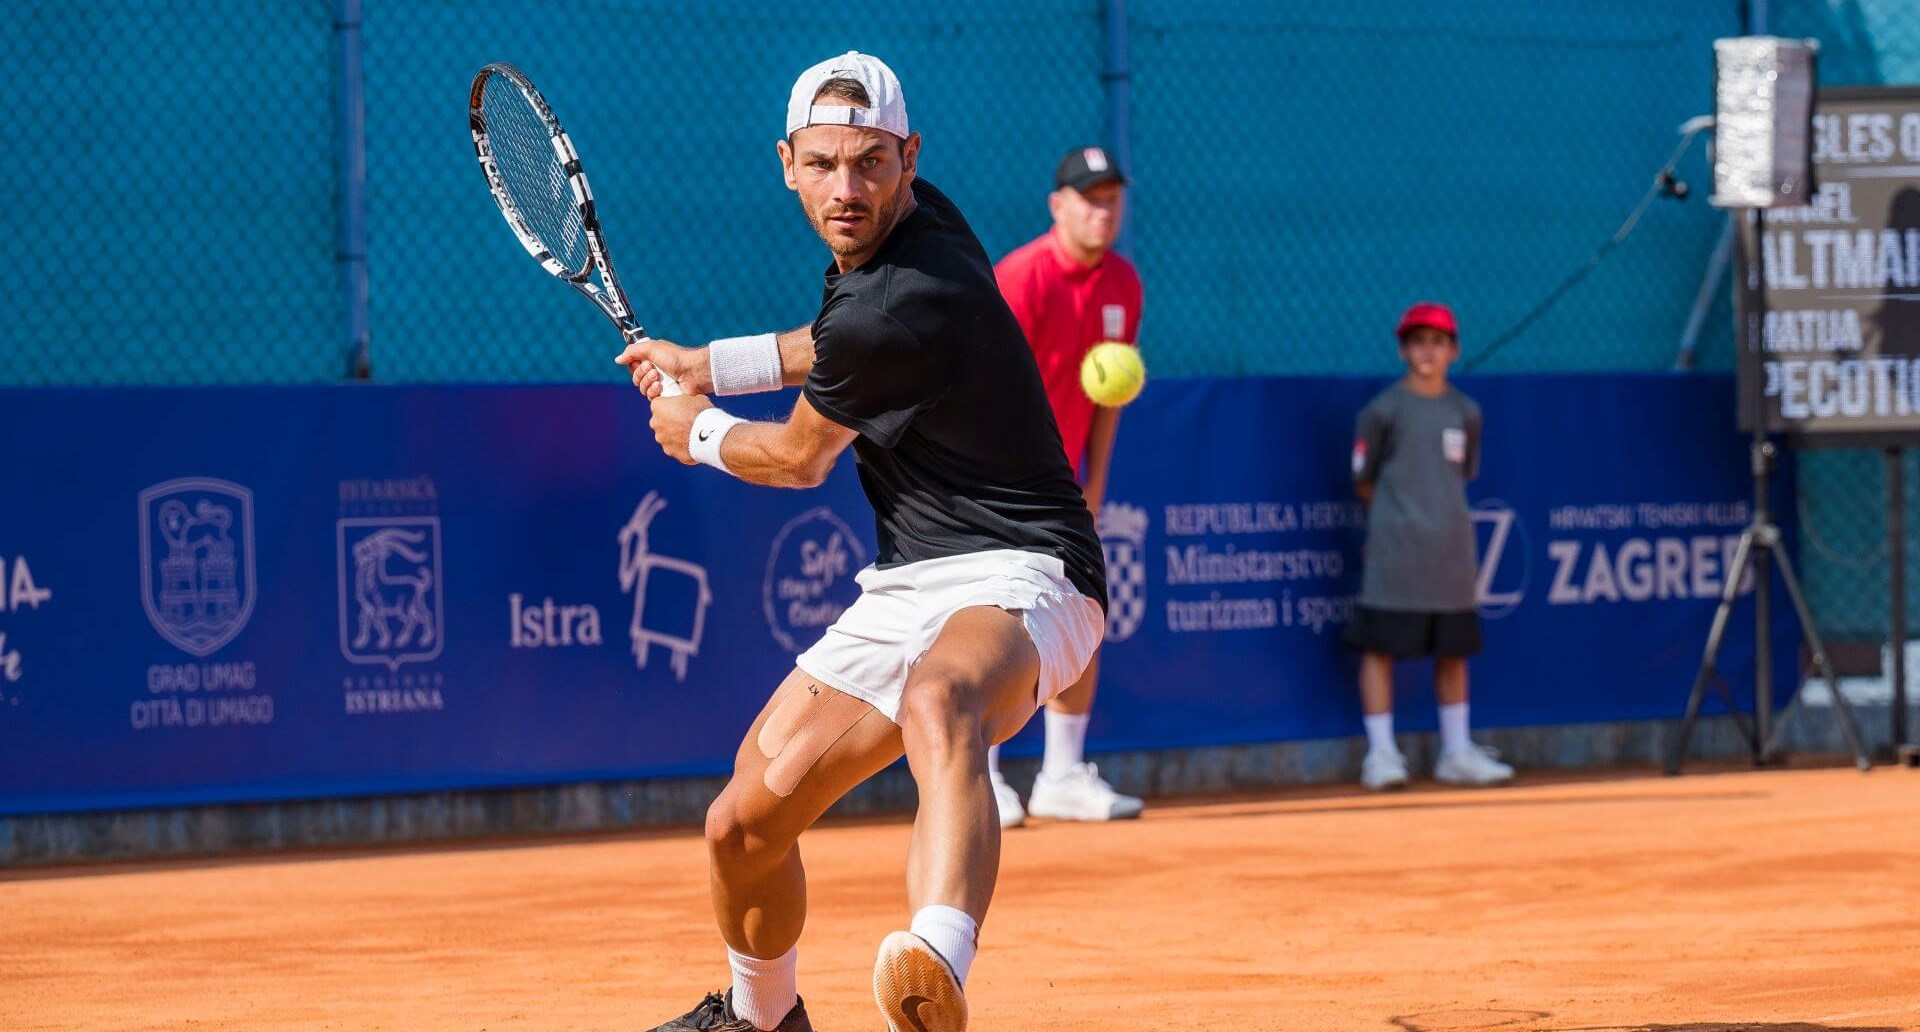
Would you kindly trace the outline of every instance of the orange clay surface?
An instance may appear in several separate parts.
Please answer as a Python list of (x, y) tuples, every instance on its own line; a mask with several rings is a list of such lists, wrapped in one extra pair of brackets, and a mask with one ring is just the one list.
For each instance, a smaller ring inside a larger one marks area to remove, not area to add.
[[(1341, 789), (1152, 807), (1143, 821), (1109, 826), (1042, 824), (1008, 834), (1000, 887), (969, 989), (977, 1032), (1028, 1030), (1661, 1030), (1679, 1032), (1801, 1032), (1920, 1029), (1920, 770), (1694, 774), (1674, 781), (1635, 771), (1476, 792), (1423, 788), (1384, 798)], [(0, 875), (0, 1029), (363, 1030), (638, 1030), (680, 1013), (725, 980), (720, 940), (708, 913), (703, 843), (691, 832), (410, 851), (35, 871)], [(883, 1028), (866, 989), (875, 944), (906, 921), (902, 876), (906, 823), (830, 823), (804, 838), (814, 909), (801, 946), (801, 984), (818, 1028), (833, 1032)]]

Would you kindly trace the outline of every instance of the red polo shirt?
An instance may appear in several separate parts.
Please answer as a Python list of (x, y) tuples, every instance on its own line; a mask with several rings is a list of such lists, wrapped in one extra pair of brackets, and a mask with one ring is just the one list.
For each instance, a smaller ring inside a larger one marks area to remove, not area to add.
[(1108, 253), (1090, 269), (1077, 264), (1062, 248), (1051, 230), (1004, 257), (995, 268), (998, 284), (1033, 349), (1067, 453), (1077, 475), (1082, 471), (1095, 405), (1080, 386), (1080, 366), (1091, 346), (1107, 340), (1136, 344), (1143, 297), (1142, 283), (1133, 265), (1119, 254)]

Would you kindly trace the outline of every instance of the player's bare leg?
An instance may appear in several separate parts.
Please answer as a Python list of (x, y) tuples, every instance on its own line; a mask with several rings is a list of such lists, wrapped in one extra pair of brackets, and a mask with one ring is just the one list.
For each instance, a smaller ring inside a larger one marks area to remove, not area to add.
[(1368, 742), (1368, 749), (1362, 762), (1362, 785), (1375, 791), (1405, 787), (1409, 779), (1406, 762), (1393, 737), (1392, 708), (1393, 659), (1387, 654), (1369, 651), (1362, 654), (1359, 671), (1359, 687)]
[(1085, 743), (1098, 680), (1099, 658), (1097, 651), (1083, 675), (1070, 687), (1050, 702), (1044, 715), (1046, 745), (1042, 766), (1026, 808), (1030, 815), (1059, 820), (1104, 821), (1137, 817), (1143, 811), (1142, 800), (1119, 793), (1099, 774), (1097, 767), (1085, 761)]
[(892, 933), (882, 944), (874, 975), (875, 999), (893, 1032), (958, 1032), (966, 1027), (967, 1009), (962, 990), (999, 872), (1000, 830), (985, 759), (988, 745), (1013, 735), (1035, 708), (1041, 658), (1018, 616), (997, 608), (976, 605), (954, 613), (908, 677), (899, 716), (901, 734), (920, 799), (908, 860), (908, 895), (913, 914), (912, 931)]
[(1439, 657), (1434, 660), (1434, 677), (1437, 701), (1441, 705), (1465, 704), (1468, 700), (1468, 667), (1465, 659), (1456, 657)]
[(826, 686), (797, 669), (784, 680), (757, 718), (738, 749), (733, 778), (708, 810), (706, 833), (710, 856), (710, 889), (717, 922), (728, 947), (734, 978), (730, 993), (711, 997), (686, 1018), (660, 1026), (660, 1030), (739, 1027), (724, 1022), (737, 1019), (758, 1028), (792, 1032), (810, 1028), (794, 987), (794, 952), (806, 917), (806, 886), (797, 838), (838, 798), (903, 754), (899, 728), (871, 705)]

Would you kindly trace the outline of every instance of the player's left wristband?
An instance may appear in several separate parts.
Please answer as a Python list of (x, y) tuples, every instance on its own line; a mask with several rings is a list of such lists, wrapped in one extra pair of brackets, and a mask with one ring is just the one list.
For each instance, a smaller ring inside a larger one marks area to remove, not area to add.
[(776, 335), (772, 333), (716, 340), (707, 345), (714, 394), (724, 396), (775, 390), (783, 386), (781, 359)]
[(726, 435), (733, 427), (747, 421), (730, 414), (714, 406), (704, 410), (694, 419), (690, 429), (688, 446), (691, 457), (698, 462), (731, 474), (721, 455), (722, 443)]

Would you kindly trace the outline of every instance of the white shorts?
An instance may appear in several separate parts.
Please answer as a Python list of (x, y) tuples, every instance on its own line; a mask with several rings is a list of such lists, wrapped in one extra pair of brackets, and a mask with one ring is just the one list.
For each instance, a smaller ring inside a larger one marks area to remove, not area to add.
[(863, 592), (815, 644), (796, 659), (798, 668), (825, 684), (867, 702), (896, 723), (910, 666), (930, 647), (952, 613), (972, 606), (993, 606), (1019, 615), (1041, 660), (1035, 708), (1071, 686), (1086, 669), (1103, 636), (1107, 620), (1098, 604), (1084, 595), (1066, 577), (1063, 563), (1054, 556), (1016, 550), (998, 550), (920, 561), (884, 570), (869, 565), (855, 577)]

